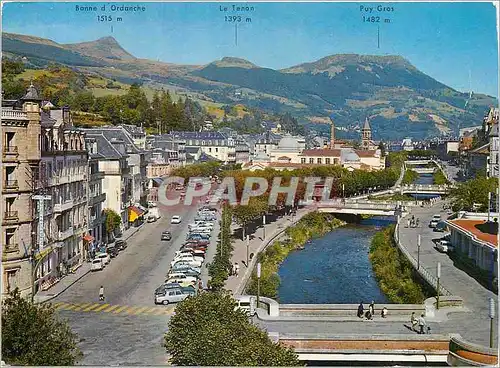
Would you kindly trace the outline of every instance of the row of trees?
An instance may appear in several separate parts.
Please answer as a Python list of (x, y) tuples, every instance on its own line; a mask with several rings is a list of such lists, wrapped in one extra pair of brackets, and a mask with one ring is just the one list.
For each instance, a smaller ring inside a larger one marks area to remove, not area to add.
[(499, 182), (498, 178), (493, 178), (479, 177), (463, 183), (458, 183), (456, 187), (449, 193), (452, 199), (452, 209), (455, 211), (459, 211), (463, 210), (468, 211), (476, 210), (480, 212), (486, 212), (488, 209), (488, 193), (496, 193), (499, 186)]
[(209, 267), (209, 275), (211, 278), (209, 282), (212, 289), (217, 290), (221, 290), (224, 286), (225, 282), (227, 279), (232, 266), (231, 259), (233, 248), (231, 238), (232, 208), (226, 204), (223, 208), (221, 220), (221, 228), (219, 234), (219, 239), (217, 246), (216, 253), (212, 262)]

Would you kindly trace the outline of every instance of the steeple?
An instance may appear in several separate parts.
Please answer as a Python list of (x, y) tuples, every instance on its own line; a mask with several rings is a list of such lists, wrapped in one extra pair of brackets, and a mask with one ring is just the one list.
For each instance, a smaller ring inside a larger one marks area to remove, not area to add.
[(330, 140), (330, 149), (335, 149), (335, 126), (333, 118), (330, 117), (331, 122), (330, 124), (331, 126), (330, 131), (331, 135)]
[(361, 138), (362, 142), (362, 149), (366, 150), (370, 150), (372, 136), (371, 135), (371, 129), (368, 118), (366, 118), (362, 130), (362, 134)]

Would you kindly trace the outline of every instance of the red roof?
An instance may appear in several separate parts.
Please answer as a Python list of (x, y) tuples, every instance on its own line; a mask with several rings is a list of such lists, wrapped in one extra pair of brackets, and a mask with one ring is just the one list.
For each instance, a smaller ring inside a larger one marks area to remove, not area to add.
[(341, 149), (310, 149), (308, 150), (304, 150), (301, 155), (302, 156), (312, 156), (317, 157), (315, 156), (330, 157), (336, 157), (340, 158), (341, 153)]
[[(482, 231), (487, 225), (485, 220), (457, 219), (459, 220), (453, 220), (449, 222), (464, 230), (473, 234), (475, 238), (488, 243), (495, 247), (498, 247), (497, 235)], [(481, 224), (483, 226), (477, 226)]]

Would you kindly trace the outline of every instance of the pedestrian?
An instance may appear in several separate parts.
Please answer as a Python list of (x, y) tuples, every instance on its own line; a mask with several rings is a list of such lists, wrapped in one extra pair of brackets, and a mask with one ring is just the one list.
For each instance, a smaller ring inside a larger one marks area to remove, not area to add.
[(381, 316), (382, 318), (386, 318), (388, 313), (388, 309), (384, 306), (381, 312)]
[(363, 318), (364, 312), (363, 302), (361, 302), (358, 307), (358, 310), (357, 315), (359, 318)]
[(416, 326), (418, 325), (418, 321), (416, 317), (415, 312), (412, 312), (411, 317), (411, 321), (410, 319), (411, 323), (412, 329), (414, 331), (416, 331)]
[(238, 277), (239, 271), (239, 264), (237, 263), (235, 263), (235, 276)]
[(372, 300), (371, 304), (369, 306), (369, 310), (371, 317), (370, 319), (373, 318), (374, 314), (375, 314), (374, 307), (374, 301)]
[(424, 328), (426, 325), (425, 319), (424, 318), (424, 314), (421, 314), (421, 315), (418, 320), (418, 324), (420, 329), (419, 334), (425, 334)]
[(407, 221), (407, 226), (405, 227), (409, 228), (410, 226), (411, 221), (409, 218)]
[(104, 301), (105, 299), (104, 292), (104, 288), (101, 284), (101, 286), (99, 290), (99, 299), (100, 301)]
[(418, 229), (419, 225), (419, 218), (417, 218), (416, 221), (416, 226)]

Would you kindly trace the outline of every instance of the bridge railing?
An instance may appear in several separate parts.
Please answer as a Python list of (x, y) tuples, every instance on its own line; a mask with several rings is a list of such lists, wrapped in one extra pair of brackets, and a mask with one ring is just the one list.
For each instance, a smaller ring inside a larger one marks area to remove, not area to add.
[[(415, 269), (421, 276), (425, 280), (437, 291), (437, 277), (430, 272), (422, 266), (419, 267), (417, 260), (411, 255), (407, 248), (403, 246), (399, 238), (399, 221), (396, 225), (394, 232), (394, 240), (398, 247), (406, 257)], [(451, 292), (441, 285), (440, 284), (439, 289), (440, 295), (449, 296), (453, 295)]]

